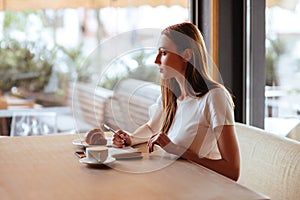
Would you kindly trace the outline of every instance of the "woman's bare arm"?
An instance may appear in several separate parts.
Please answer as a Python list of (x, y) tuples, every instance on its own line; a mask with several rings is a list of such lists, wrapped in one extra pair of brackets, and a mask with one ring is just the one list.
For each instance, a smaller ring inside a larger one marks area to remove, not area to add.
[[(222, 126), (218, 127), (214, 130), (221, 133), (219, 137), (217, 142), (222, 158), (223, 159), (217, 160), (213, 160), (205, 158), (199, 158), (199, 156), (189, 150), (186, 151), (180, 156), (186, 159), (193, 161), (206, 167), (219, 173), (232, 179), (236, 181), (239, 177), (240, 165), (240, 156), (238, 144), (235, 133), (235, 129), (234, 126), (226, 126)], [(180, 151), (180, 147), (177, 146), (176, 151)], [(177, 152), (172, 152), (175, 153)]]
[(239, 149), (237, 141), (235, 134), (235, 130), (234, 126), (221, 126), (217, 127), (215, 131), (220, 134), (217, 142), (222, 158), (219, 160), (214, 160), (206, 158), (199, 158), (198, 154), (192, 151), (181, 146), (175, 144), (171, 142), (167, 135), (163, 133), (156, 134), (152, 136), (148, 142), (149, 151), (152, 152), (154, 144), (157, 144), (163, 148), (168, 152), (182, 157), (183, 158), (194, 162), (204, 166), (236, 181), (239, 177), (240, 163), (240, 158)]

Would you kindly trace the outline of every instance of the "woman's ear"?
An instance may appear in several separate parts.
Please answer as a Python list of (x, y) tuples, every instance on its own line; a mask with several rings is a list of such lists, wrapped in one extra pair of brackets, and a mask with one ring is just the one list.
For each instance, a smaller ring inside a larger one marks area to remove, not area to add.
[(182, 58), (186, 61), (184, 62), (189, 62), (191, 60), (192, 56), (192, 50), (188, 48), (184, 50), (181, 54)]

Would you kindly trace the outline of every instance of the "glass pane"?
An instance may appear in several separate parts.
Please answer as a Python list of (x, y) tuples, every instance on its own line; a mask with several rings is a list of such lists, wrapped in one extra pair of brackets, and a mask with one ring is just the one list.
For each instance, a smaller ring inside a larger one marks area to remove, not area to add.
[[(73, 93), (73, 83), (84, 85), (83, 91), (87, 90), (86, 85), (94, 85), (94, 87), (104, 87), (110, 91), (118, 81), (126, 76), (147, 81), (156, 82), (155, 75), (159, 73), (154, 65), (155, 46), (158, 39), (156, 33), (167, 26), (189, 20), (188, 0), (154, 1), (138, 1), (134, 0), (120, 1), (110, 1), (108, 5), (102, 3), (105, 1), (95, 1), (93, 5), (83, 0), (84, 5), (77, 5), (81, 2), (65, 1), (57, 2), (37, 0), (41, 2), (29, 0), (26, 4), (16, 3), (20, 0), (7, 1), (0, 13), (0, 89), (5, 97), (13, 95), (13, 99), (20, 98), (32, 101), (40, 107), (68, 107), (72, 109)], [(91, 104), (79, 106), (84, 113), (90, 112), (91, 118), (95, 118), (96, 113), (99, 120), (105, 117), (97, 115), (103, 111), (96, 110), (92, 100)], [(78, 125), (79, 129), (86, 130), (98, 124), (91, 119), (82, 119), (82, 124)], [(11, 117), (11, 112), (0, 111), (2, 116)], [(72, 119), (63, 126), (73, 127), (74, 120)], [(89, 87), (90, 93), (87, 95), (93, 95), (95, 88)], [(11, 96), (8, 101), (8, 109), (12, 108), (11, 103)], [(57, 131), (67, 130), (66, 127), (59, 127)], [(21, 108), (14, 103), (14, 109)], [(123, 39), (116, 43), (118, 38)], [(29, 107), (34, 109), (36, 105)], [(89, 111), (83, 110), (89, 107)]]
[(300, 26), (298, 26), (300, 18), (300, 0), (266, 0), (266, 65), (267, 69), (265, 101), (266, 101), (266, 109), (265, 129), (276, 134), (293, 138), (298, 139), (300, 136), (295, 133), (300, 131), (299, 123), (300, 115)]

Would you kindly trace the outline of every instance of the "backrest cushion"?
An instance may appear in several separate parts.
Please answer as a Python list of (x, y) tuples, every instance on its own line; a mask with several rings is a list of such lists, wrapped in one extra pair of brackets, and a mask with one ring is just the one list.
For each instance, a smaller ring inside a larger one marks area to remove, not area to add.
[(243, 185), (263, 194), (268, 195), (271, 199), (286, 200), (295, 200), (300, 198), (300, 144), (299, 142), (284, 138), (268, 133), (261, 129), (239, 123), (236, 123), (236, 130), (240, 148), (241, 158), (241, 173), (238, 182)]

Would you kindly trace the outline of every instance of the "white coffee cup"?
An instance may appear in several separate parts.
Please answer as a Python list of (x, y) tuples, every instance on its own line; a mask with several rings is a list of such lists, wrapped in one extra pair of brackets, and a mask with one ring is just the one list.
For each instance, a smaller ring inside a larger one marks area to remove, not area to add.
[(91, 147), (87, 147), (86, 149), (86, 153), (87, 159), (92, 160), (96, 160), (98, 162), (102, 162), (102, 163), (107, 159), (108, 155), (108, 147), (104, 146), (95, 146)]

